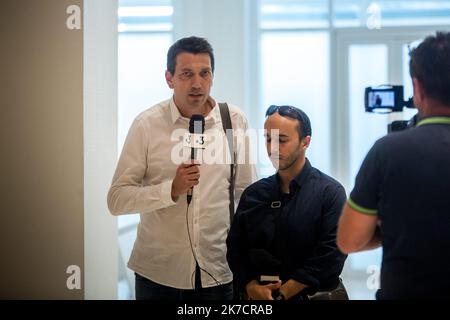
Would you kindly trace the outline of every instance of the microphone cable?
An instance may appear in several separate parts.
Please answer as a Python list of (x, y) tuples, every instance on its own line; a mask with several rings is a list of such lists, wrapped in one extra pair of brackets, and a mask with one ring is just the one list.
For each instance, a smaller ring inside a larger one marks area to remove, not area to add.
[[(190, 201), (188, 201), (188, 203), (186, 211), (186, 223), (189, 240), (191, 251), (193, 255), (194, 259), (196, 263), (196, 267), (198, 266), (199, 269), (209, 275), (215, 282), (217, 286), (222, 285), (213, 275), (206, 270), (200, 267), (200, 266), (198, 263), (198, 261), (194, 252), (191, 238), (189, 226), (188, 211), (190, 205)], [(191, 276), (191, 285), (194, 290), (195, 288), (195, 287), (193, 279), (195, 274), (195, 269)]]

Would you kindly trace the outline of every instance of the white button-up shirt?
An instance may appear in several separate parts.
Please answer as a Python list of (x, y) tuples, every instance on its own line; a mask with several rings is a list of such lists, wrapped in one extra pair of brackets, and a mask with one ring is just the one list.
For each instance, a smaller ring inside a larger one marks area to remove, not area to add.
[[(232, 275), (226, 260), (226, 239), (230, 224), (229, 200), (230, 162), (223, 164), (210, 161), (221, 152), (228, 154), (229, 150), (226, 139), (223, 144), (212, 143), (214, 139), (209, 138), (204, 150), (198, 154), (200, 174), (199, 184), (194, 188), (192, 201), (188, 209), (185, 195), (180, 196), (175, 203), (171, 197), (171, 186), (180, 162), (190, 158), (190, 148), (183, 145), (181, 141), (184, 133), (188, 132), (189, 120), (181, 115), (172, 98), (158, 104), (140, 114), (133, 123), (126, 139), (108, 195), (108, 205), (112, 214), (117, 215), (133, 213), (141, 213), (137, 236), (128, 266), (132, 270), (160, 284), (181, 289), (193, 289), (196, 262), (216, 279), (202, 271), (201, 276), (202, 287), (209, 287), (232, 282)], [(237, 154), (235, 201), (238, 201), (244, 189), (257, 179), (255, 167), (245, 156), (250, 152), (241, 139), (235, 139), (234, 149)], [(218, 104), (212, 100), (214, 107), (205, 119), (205, 132), (208, 137), (218, 134), (225, 138)], [(230, 113), (233, 129), (247, 130), (248, 124), (243, 112), (237, 107), (229, 105)]]

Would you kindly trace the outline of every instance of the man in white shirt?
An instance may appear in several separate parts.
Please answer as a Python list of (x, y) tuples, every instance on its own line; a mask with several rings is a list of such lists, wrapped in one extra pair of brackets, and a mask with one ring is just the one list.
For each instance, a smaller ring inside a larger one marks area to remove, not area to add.
[[(121, 154), (108, 196), (108, 207), (113, 215), (140, 213), (137, 237), (128, 265), (136, 274), (136, 298), (157, 300), (216, 299), (232, 299), (232, 275), (226, 260), (226, 239), (230, 224), (230, 192), (231, 172), (230, 161), (211, 161), (211, 156), (223, 155), (229, 152), (226, 140), (218, 104), (209, 94), (213, 82), (214, 64), (213, 49), (204, 38), (191, 37), (178, 40), (168, 51), (166, 78), (167, 84), (174, 92), (173, 97), (150, 108), (139, 115), (131, 126)], [(250, 162), (249, 151), (242, 139), (235, 139), (234, 149), (235, 159), (235, 201), (239, 201), (242, 191), (257, 178), (255, 168)], [(219, 135), (220, 139), (208, 139), (204, 150), (200, 150), (197, 161), (190, 161), (190, 148), (182, 145), (183, 134), (188, 132), (190, 118), (195, 114), (205, 116), (205, 133), (210, 137)], [(236, 106), (228, 106), (234, 132), (247, 130), (248, 126), (244, 113)], [(186, 195), (193, 187), (192, 202), (188, 205)]]

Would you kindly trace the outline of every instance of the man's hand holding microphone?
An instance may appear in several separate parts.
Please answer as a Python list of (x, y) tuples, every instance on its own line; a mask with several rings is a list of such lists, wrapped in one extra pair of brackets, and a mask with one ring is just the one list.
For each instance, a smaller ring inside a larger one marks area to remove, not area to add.
[(192, 188), (197, 185), (198, 185), (200, 176), (199, 163), (194, 160), (190, 160), (189, 163), (183, 163), (177, 168), (176, 175), (173, 181), (172, 186), (171, 192), (172, 200), (176, 201), (180, 195), (186, 194)]
[[(176, 201), (180, 195), (187, 193), (187, 201), (189, 206), (192, 199), (193, 187), (198, 185), (200, 176), (199, 164), (196, 160), (197, 153), (197, 149), (203, 149), (204, 139), (205, 139), (203, 135), (205, 128), (205, 120), (203, 115), (192, 115), (189, 125), (189, 135), (187, 145), (191, 147), (191, 156), (189, 162), (181, 164), (177, 169), (175, 177), (172, 184), (171, 195), (173, 201)], [(201, 143), (197, 141), (200, 137)]]

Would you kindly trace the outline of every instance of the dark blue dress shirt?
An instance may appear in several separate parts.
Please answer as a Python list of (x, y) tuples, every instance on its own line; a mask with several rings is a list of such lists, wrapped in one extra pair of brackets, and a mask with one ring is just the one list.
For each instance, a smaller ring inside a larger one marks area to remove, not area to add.
[(282, 194), (278, 174), (260, 180), (248, 187), (243, 193), (227, 239), (227, 257), (229, 265), (242, 291), (250, 280), (259, 280), (261, 275), (278, 275), (283, 282), (293, 279), (310, 287), (304, 292), (310, 294), (320, 290), (332, 289), (337, 285), (346, 257), (336, 247), (336, 235), (338, 220), (346, 198), (345, 190), (341, 184), (312, 166), (307, 159), (301, 172), (290, 184), (290, 194)]

